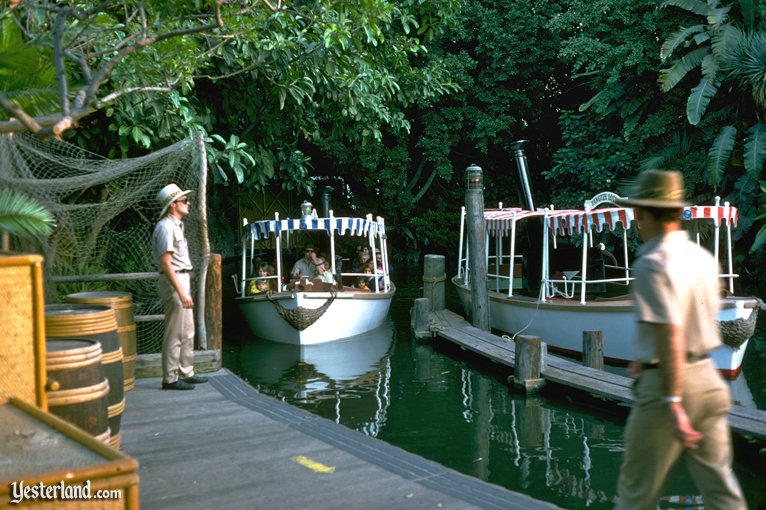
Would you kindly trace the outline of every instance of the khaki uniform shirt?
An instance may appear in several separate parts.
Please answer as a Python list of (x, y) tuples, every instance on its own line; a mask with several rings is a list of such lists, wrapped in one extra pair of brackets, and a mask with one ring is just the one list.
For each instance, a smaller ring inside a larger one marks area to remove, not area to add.
[(163, 254), (167, 252), (171, 252), (171, 265), (176, 271), (183, 270), (192, 270), (192, 265), (187, 244), (184, 234), (182, 221), (170, 214), (166, 214), (163, 218), (158, 221), (153, 232), (152, 241), (152, 248), (153, 258), (156, 266), (162, 270), (160, 259)]
[(681, 326), (686, 338), (687, 354), (698, 355), (707, 353), (718, 347), (721, 343), (716, 321), (720, 304), (718, 272), (718, 265), (711, 253), (689, 240), (686, 232), (679, 231), (656, 236), (645, 242), (639, 251), (634, 268), (635, 279), (631, 284), (638, 324), (634, 346), (636, 360), (644, 362), (659, 361), (653, 336), (647, 333), (647, 324), (661, 324)]

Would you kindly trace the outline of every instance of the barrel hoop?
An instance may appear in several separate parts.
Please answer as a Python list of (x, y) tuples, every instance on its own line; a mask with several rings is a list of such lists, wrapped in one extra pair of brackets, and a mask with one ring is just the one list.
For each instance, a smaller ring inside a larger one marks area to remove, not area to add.
[(102, 359), (102, 351), (100, 343), (94, 342), (90, 347), (73, 350), (46, 353), (46, 370), (50, 371), (80, 368), (91, 365)]
[(108, 426), (106, 432), (102, 433), (103, 434), (95, 435), (94, 438), (98, 441), (106, 444), (110, 444), (110, 440), (111, 432)]
[(94, 400), (104, 397), (109, 394), (109, 381), (106, 379), (97, 384), (89, 386), (66, 390), (51, 391), (47, 392), (48, 404), (55, 407), (60, 406), (77, 404)]
[(132, 332), (136, 330), (136, 326), (135, 323), (132, 323), (128, 325), (118, 326), (117, 331), (119, 333), (128, 333)]
[(103, 353), (102, 360), (102, 364), (109, 364), (117, 362), (122, 362), (123, 358), (122, 348), (120, 346), (117, 350)]
[(111, 309), (108, 313), (101, 313), (100, 316), (89, 316), (84, 314), (72, 315), (64, 315), (60, 317), (67, 317), (66, 321), (46, 316), (46, 335), (53, 337), (80, 336), (84, 334), (95, 334), (113, 332), (117, 331), (117, 321)]
[(108, 418), (113, 418), (120, 415), (124, 413), (125, 407), (125, 400), (124, 397), (121, 401), (108, 407)]
[(137, 354), (126, 354), (128, 355), (123, 355), (123, 362), (126, 363), (134, 361), (138, 360), (137, 359)]

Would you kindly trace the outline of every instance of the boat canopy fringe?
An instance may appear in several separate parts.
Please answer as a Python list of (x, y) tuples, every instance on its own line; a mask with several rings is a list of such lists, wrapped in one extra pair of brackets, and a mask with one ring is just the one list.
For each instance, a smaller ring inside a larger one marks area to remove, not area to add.
[(334, 290), (330, 290), (331, 296), (328, 300), (319, 307), (315, 309), (311, 309), (299, 306), (294, 309), (285, 308), (279, 301), (271, 298), (270, 293), (265, 296), (273, 303), (278, 314), (296, 330), (302, 331), (309, 327), (323, 315), (333, 302), (337, 295)]
[(379, 222), (367, 218), (345, 217), (319, 218), (309, 217), (307, 218), (257, 221), (248, 225), (250, 232), (254, 239), (262, 240), (268, 238), (270, 234), (280, 235), (281, 231), (320, 230), (325, 230), (330, 234), (333, 230), (342, 235), (346, 235), (359, 236), (367, 236), (371, 232), (377, 236), (382, 226)]

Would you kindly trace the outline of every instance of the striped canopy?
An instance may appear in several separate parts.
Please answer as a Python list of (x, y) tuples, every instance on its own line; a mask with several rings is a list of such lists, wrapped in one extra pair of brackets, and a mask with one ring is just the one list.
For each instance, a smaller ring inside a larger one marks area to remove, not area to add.
[[(612, 207), (587, 211), (583, 210), (560, 210), (548, 211), (547, 216), (544, 211), (530, 211), (519, 208), (487, 209), (483, 212), (487, 231), (494, 234), (507, 234), (514, 222), (532, 217), (544, 217), (548, 228), (556, 235), (570, 235), (574, 233), (588, 233), (592, 231), (602, 232), (606, 229), (614, 231), (618, 224), (628, 231), (631, 227), (634, 217), (634, 208)], [(717, 228), (724, 220), (727, 225), (736, 227), (738, 220), (738, 212), (736, 207), (726, 205), (720, 206), (694, 206), (685, 207), (682, 214), (682, 220), (711, 219)]]
[(321, 218), (270, 220), (257, 221), (247, 225), (254, 239), (267, 239), (271, 233), (277, 236), (286, 231), (311, 231), (324, 230), (329, 234), (334, 231), (341, 235), (366, 236), (371, 233), (376, 236), (381, 235), (384, 231), (383, 223), (365, 218), (338, 217)]

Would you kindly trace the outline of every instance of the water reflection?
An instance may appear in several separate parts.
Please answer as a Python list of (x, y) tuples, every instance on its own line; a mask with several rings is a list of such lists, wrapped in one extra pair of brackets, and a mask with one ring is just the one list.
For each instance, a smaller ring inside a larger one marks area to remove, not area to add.
[(305, 408), (327, 407), (325, 400), (331, 402), (334, 408), (332, 414), (320, 413), (325, 416), (375, 436), (385, 422), (386, 412), (390, 404), (390, 359), (394, 339), (393, 324), (390, 318), (381, 327), (369, 332), (342, 340), (324, 344), (301, 346), (290, 345), (254, 338), (240, 347), (237, 362), (238, 366), (237, 373), (255, 387), (262, 391), (279, 397)]
[[(566, 508), (612, 509), (622, 452), (622, 436), (627, 409), (620, 406), (589, 407), (569, 391), (528, 398), (511, 392), (505, 378), (510, 372), (444, 342), (418, 342), (410, 336), (409, 310), (419, 293), (419, 280), (398, 283), (398, 293), (390, 311), (393, 321), (366, 335), (324, 345), (299, 347), (252, 339), (225, 353), (224, 364), (261, 391), (466, 474)], [(751, 342), (742, 377), (731, 383), (733, 399), (740, 404), (764, 408), (766, 372), (766, 320), (758, 338)], [(766, 505), (766, 485), (761, 470), (738, 462), (735, 466), (751, 509)], [(694, 500), (696, 489), (681, 462), (670, 477), (669, 490), (660, 508), (677, 508), (676, 503)]]

